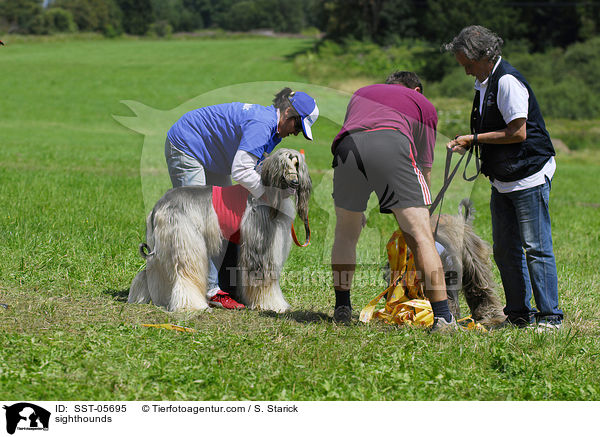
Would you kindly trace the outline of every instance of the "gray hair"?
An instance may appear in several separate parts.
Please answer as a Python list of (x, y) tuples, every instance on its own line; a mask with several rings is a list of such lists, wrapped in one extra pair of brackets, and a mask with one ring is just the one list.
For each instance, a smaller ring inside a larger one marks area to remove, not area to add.
[(483, 59), (487, 59), (491, 62), (495, 63), (501, 54), (501, 48), (503, 44), (503, 40), (496, 34), (483, 26), (475, 25), (464, 27), (461, 31), (451, 42), (443, 45), (442, 48), (455, 54), (458, 52), (463, 52), (467, 58), (474, 61), (478, 61)]

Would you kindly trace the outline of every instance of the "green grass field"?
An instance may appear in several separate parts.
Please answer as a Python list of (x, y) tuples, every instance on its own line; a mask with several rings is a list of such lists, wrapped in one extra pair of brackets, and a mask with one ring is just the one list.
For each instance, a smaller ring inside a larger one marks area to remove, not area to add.
[[(311, 45), (311, 40), (251, 38), (169, 40), (77, 38), (16, 39), (0, 49), (2, 71), (0, 109), (0, 302), (9, 306), (0, 310), (0, 399), (18, 400), (600, 400), (600, 260), (600, 191), (596, 183), (600, 159), (598, 148), (560, 154), (550, 202), (562, 307), (566, 314), (564, 330), (551, 335), (508, 329), (488, 333), (462, 332), (450, 337), (430, 334), (419, 328), (396, 328), (376, 323), (346, 327), (332, 324), (333, 297), (328, 268), (333, 228), (329, 145), (342, 120), (348, 95), (307, 83), (294, 70), (293, 55)], [(311, 206), (312, 244), (307, 249), (293, 248), (283, 276), (284, 293), (294, 309), (286, 315), (246, 311), (169, 314), (151, 305), (127, 305), (128, 285), (143, 264), (136, 247), (145, 239), (144, 219), (149, 207), (169, 185), (161, 148), (167, 129), (183, 112), (207, 102), (240, 100), (266, 104), (285, 82), (315, 93), (324, 114), (313, 129), (317, 140), (310, 144), (301, 138), (285, 139), (281, 146), (305, 149), (315, 188)], [(368, 225), (360, 243), (359, 268), (352, 298), (356, 313), (385, 286), (378, 265), (384, 262), (383, 247), (395, 226), (391, 218), (379, 215), (371, 198)], [(454, 212), (460, 197), (471, 196), (477, 208), (476, 230), (490, 242), (489, 184), (481, 178), (472, 185), (456, 180), (445, 202), (445, 211)], [(439, 188), (444, 156), (443, 141), (465, 127), (470, 101), (440, 101), (440, 146), (434, 171), (434, 192)], [(195, 334), (145, 328), (140, 324), (169, 322), (196, 329)]]

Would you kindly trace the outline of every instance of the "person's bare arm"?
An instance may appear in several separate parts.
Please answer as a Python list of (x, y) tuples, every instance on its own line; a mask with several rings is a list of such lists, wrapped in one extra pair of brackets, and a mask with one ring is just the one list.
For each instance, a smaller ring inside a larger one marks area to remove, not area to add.
[[(507, 144), (523, 142), (526, 138), (526, 118), (518, 118), (509, 122), (506, 128), (498, 131), (487, 132), (478, 134), (477, 143), (495, 144)], [(447, 147), (453, 151), (463, 154), (472, 145), (474, 138), (473, 134), (459, 136), (453, 140), (447, 143)]]

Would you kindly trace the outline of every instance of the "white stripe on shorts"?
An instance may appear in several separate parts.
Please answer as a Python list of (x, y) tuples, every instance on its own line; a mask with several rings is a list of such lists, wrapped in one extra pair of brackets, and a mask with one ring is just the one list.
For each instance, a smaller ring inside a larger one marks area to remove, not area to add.
[(423, 174), (422, 173), (416, 164), (411, 149), (410, 155), (414, 171), (417, 176), (421, 189), (425, 205), (429, 205), (432, 203), (429, 188)]

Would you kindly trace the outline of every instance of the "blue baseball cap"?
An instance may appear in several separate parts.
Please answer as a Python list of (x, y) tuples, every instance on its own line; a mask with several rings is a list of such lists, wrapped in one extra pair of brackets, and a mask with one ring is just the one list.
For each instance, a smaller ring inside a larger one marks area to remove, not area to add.
[(312, 97), (305, 93), (300, 91), (290, 94), (289, 101), (301, 117), (303, 134), (307, 140), (313, 140), (311, 127), (317, 120), (319, 112), (316, 102)]

